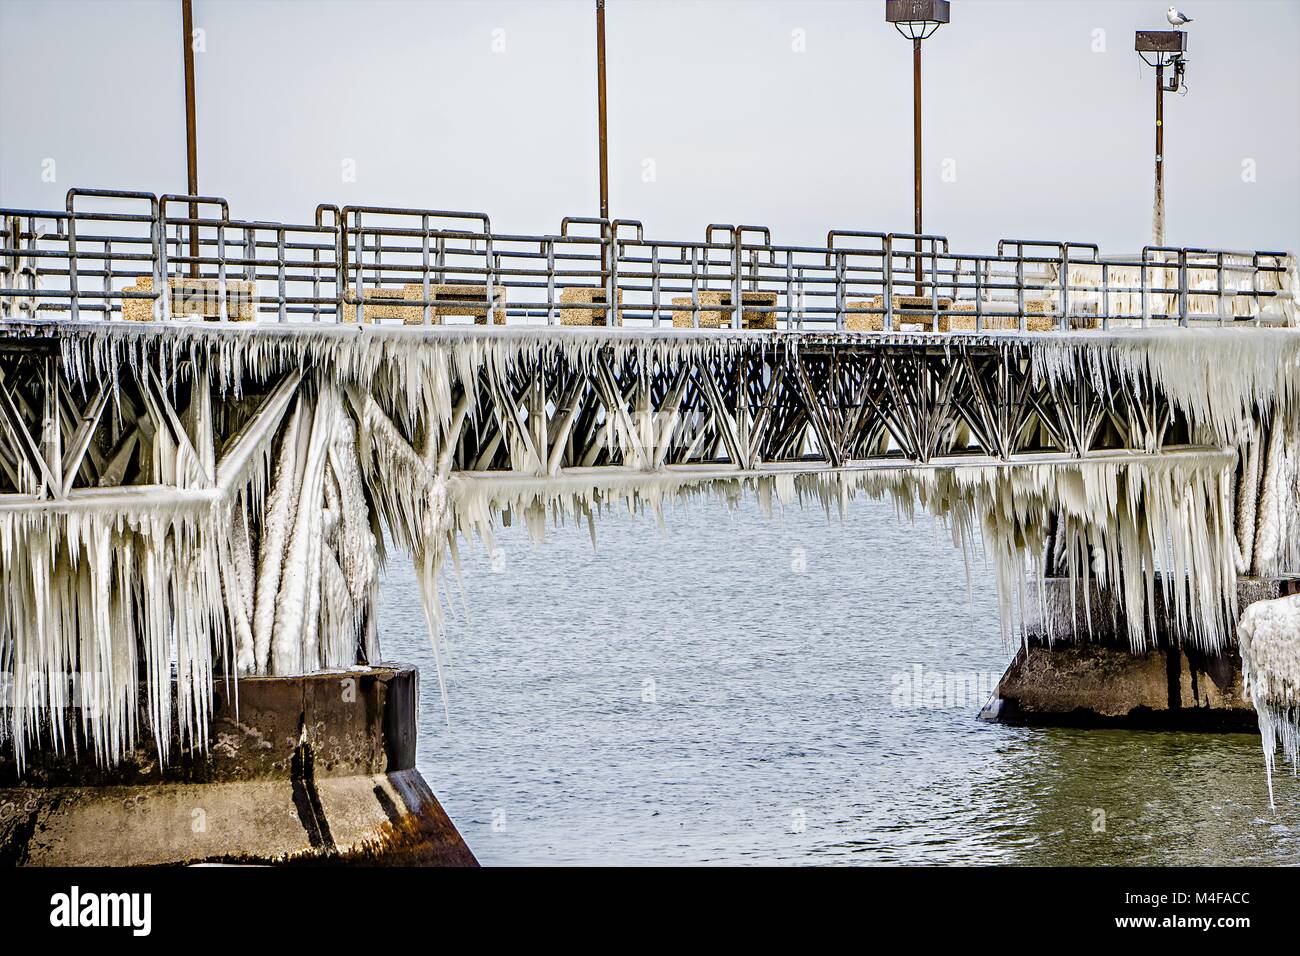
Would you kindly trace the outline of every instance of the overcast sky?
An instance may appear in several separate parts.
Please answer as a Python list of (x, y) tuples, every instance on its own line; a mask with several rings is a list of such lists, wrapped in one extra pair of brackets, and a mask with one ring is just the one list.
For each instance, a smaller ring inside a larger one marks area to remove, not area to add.
[[(195, 25), (203, 31), (196, 60), (200, 192), (227, 197), (237, 218), (308, 221), (321, 201), (483, 210), (499, 232), (555, 232), (564, 215), (595, 215), (597, 204), (594, 1), (194, 0)], [(829, 228), (911, 231), (911, 46), (883, 21), (884, 0), (609, 0), (607, 17), (612, 213), (644, 221), (649, 236), (698, 238), (709, 221), (769, 224), (778, 242), (819, 242)], [(925, 44), (926, 227), (965, 251), (985, 251), (1001, 236), (1095, 241), (1110, 253), (1135, 250), (1150, 240), (1154, 79), (1133, 51), (1134, 29), (1164, 29), (1166, 0), (953, 0), (952, 22)], [(0, 0), (0, 206), (60, 208), (71, 185), (185, 192), (180, 0)], [(1167, 96), (1168, 239), (1173, 245), (1300, 249), (1300, 3), (1295, 0), (1180, 0), (1191, 17), (1189, 94)]]

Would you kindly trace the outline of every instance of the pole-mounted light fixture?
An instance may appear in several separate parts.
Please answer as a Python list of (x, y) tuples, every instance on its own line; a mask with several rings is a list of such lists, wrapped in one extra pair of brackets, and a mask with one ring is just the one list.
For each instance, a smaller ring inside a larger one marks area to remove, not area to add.
[[(1180, 30), (1136, 31), (1135, 49), (1145, 63), (1156, 69), (1155, 193), (1153, 211), (1153, 245), (1162, 247), (1165, 243), (1164, 145), (1164, 92), (1177, 92), (1182, 89), (1187, 67), (1187, 34)], [(1166, 83), (1166, 70), (1172, 68), (1173, 76)]]
[(608, 157), (605, 52), (605, 0), (596, 0), (597, 74), (598, 97), (598, 164), (601, 218), (609, 218)]
[[(930, 37), (943, 25), (950, 21), (950, 3), (946, 0), (886, 0), (886, 20), (895, 26), (899, 33), (913, 42), (914, 114), (914, 231), (918, 237), (923, 233), (922, 194), (922, 121), (921, 98), (921, 42)], [(916, 295), (921, 296), (922, 264), (922, 245), (919, 237), (915, 242), (915, 259)]]
[(886, 0), (886, 20), (894, 25), (901, 35), (912, 40), (923, 40), (929, 38), (943, 25), (950, 21), (950, 0)]
[[(187, 191), (190, 196), (198, 195), (198, 185), (196, 139), (195, 74), (193, 52), (194, 37), (192, 7), (191, 0), (182, 0), (182, 50), (186, 120)], [(189, 217), (191, 221), (188, 227), (191, 264), (189, 270), (191, 276), (196, 278), (200, 275), (198, 227), (193, 222), (199, 215), (198, 205), (191, 203), (189, 207)]]

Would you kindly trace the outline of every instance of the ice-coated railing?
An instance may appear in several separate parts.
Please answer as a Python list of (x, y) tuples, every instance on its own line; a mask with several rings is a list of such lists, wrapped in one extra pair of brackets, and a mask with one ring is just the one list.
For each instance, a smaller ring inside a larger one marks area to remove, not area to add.
[(1288, 253), (1149, 246), (1133, 256), (1102, 256), (1094, 243), (1003, 239), (993, 255), (953, 253), (945, 236), (831, 230), (824, 246), (778, 245), (764, 226), (711, 224), (702, 241), (649, 240), (640, 221), (564, 218), (557, 236), (496, 233), (484, 213), (364, 206), (317, 206), (313, 223), (299, 224), (234, 219), (222, 198), (72, 188), (64, 212), (0, 208), (0, 318), (276, 321), (395, 321), (417, 325), (465, 323), (660, 326), (837, 331), (1071, 330), (1240, 322), (1293, 325), (1298, 287), (1295, 258)]

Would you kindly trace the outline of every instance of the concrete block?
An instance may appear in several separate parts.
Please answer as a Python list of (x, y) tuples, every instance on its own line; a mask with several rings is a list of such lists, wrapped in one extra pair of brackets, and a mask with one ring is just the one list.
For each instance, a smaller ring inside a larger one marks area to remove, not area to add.
[[(147, 322), (154, 320), (154, 300), (148, 299), (121, 299), (122, 319), (129, 321)], [(150, 292), (154, 290), (151, 277), (139, 277), (135, 283), (122, 289), (123, 292)]]
[[(152, 743), (143, 743), (116, 766), (101, 766), (85, 756), (36, 752), (20, 776), (11, 750), (0, 747), (0, 806), (11, 811), (0, 815), (0, 864), (47, 866), (141, 866), (210, 863), (376, 863), (392, 865), (474, 865), (477, 861), (415, 767), (418, 681), (411, 668), (380, 666), (297, 677), (249, 677), (214, 680), (214, 709), (204, 750), (182, 746), (174, 729), (170, 762), (161, 766)], [(141, 693), (142, 727), (148, 701)]]
[[(393, 300), (391, 305), (388, 301), (365, 303), (362, 308), (362, 322), (368, 324), (383, 320), (399, 320), (408, 325), (422, 325), (424, 321), (424, 308), (418, 304), (403, 304), (410, 302), (419, 303), (424, 297), (422, 283), (406, 283), (401, 288), (379, 287), (364, 287), (364, 298), (371, 299)], [(442, 317), (454, 315), (474, 317), (477, 324), (487, 324), (486, 286), (465, 284), (430, 284), (429, 299), (435, 303), (429, 306), (430, 324), (441, 324)], [(493, 321), (498, 324), (505, 324), (505, 287), (493, 286)], [(355, 305), (345, 306), (344, 322), (355, 322)], [(463, 300), (437, 305), (437, 300), (448, 298)], [(348, 294), (356, 298), (356, 289), (351, 287)]]
[[(171, 316), (175, 318), (198, 317), (211, 320), (219, 319), (220, 301), (220, 280), (215, 278), (173, 277), (168, 278)], [(256, 296), (256, 283), (250, 280), (228, 279), (226, 283), (226, 315), (232, 321), (248, 321), (255, 318)], [(131, 321), (154, 321), (153, 300), (139, 299), (123, 299), (122, 304), (122, 318)], [(153, 290), (152, 277), (139, 277), (135, 283), (122, 289), (123, 292), (148, 292)]]
[[(442, 316), (465, 316), (475, 318), (477, 324), (487, 324), (487, 294), (486, 285), (478, 285), (451, 283), (447, 284), (431, 284), (429, 288), (429, 299), (437, 304), (431, 305), (429, 309), (431, 324), (440, 324)], [(506, 324), (505, 302), (506, 287), (494, 284), (493, 291), (492, 316), (494, 324)], [(418, 301), (424, 298), (422, 283), (411, 283), (404, 286), (405, 298)], [(417, 305), (413, 319), (408, 313), (404, 319), (407, 324), (423, 324), (423, 309)], [(438, 301), (444, 299), (460, 300), (442, 304)]]
[[(743, 308), (744, 304), (774, 308), (778, 301), (778, 293), (773, 291), (742, 291), (741, 325), (743, 329), (772, 330), (777, 327), (776, 313)], [(701, 290), (698, 294), (698, 304), (704, 308), (699, 313), (699, 328), (718, 328), (731, 327), (733, 314), (729, 311), (722, 311), (719, 307), (731, 307), (733, 294), (727, 290)], [(674, 306), (684, 306), (688, 308), (673, 310), (673, 327), (692, 327), (694, 323), (690, 308), (692, 301), (691, 296), (676, 296), (671, 299)]]
[[(1035, 725), (1103, 726), (1249, 732), (1258, 731), (1255, 710), (1242, 697), (1241, 662), (1235, 646), (1211, 654), (1182, 644), (1175, 640), (1170, 612), (1161, 604), (1157, 609), (1155, 639), (1151, 648), (1135, 653), (1129, 646), (1125, 621), (1111, 612), (1109, 598), (1093, 584), (1086, 606), (1081, 592), (1075, 602), (1066, 579), (1052, 578), (1043, 582), (1043, 610), (1025, 622), (1026, 641), (1003, 677), (983, 717), (1009, 723)], [(1238, 582), (1239, 606), (1280, 595), (1286, 582), (1245, 578)]]
[[(413, 324), (422, 323), (422, 310), (417, 306), (408, 306), (383, 302), (367, 302), (362, 305), (362, 324), (368, 324), (387, 319), (396, 319)], [(400, 302), (409, 298), (403, 288), (364, 287), (360, 297), (366, 299), (394, 300)], [(343, 322), (355, 322), (356, 318), (355, 304), (345, 305)], [(350, 287), (348, 291), (350, 297), (357, 297), (356, 287)]]
[[(1027, 298), (1025, 300), (1025, 312), (1047, 314), (1026, 316), (1025, 329), (1031, 332), (1048, 332), (1058, 330), (1058, 319), (1054, 316), (1056, 301), (1042, 298)], [(985, 331), (1019, 330), (1019, 316), (1013, 313), (1019, 308), (1015, 303), (985, 303), (982, 326)], [(975, 331), (977, 324), (976, 307), (974, 302), (963, 302), (951, 307), (955, 312), (962, 313), (940, 317), (940, 331)]]
[[(559, 310), (561, 324), (575, 326), (603, 326), (607, 324), (607, 311), (603, 308), (567, 308)], [(604, 288), (590, 287), (569, 287), (561, 289), (560, 304), (582, 303), (590, 305), (603, 306), (608, 305), (607, 292)], [(616, 291), (616, 305), (621, 307), (623, 298), (622, 289)]]
[[(928, 296), (896, 296), (892, 297), (895, 314), (893, 318), (893, 331), (931, 331), (932, 325), (930, 316), (916, 315), (905, 316), (898, 314), (898, 309), (915, 309), (934, 310), (934, 300)], [(848, 331), (884, 332), (884, 314), (860, 313), (850, 313), (845, 314), (845, 326)], [(884, 308), (884, 296), (876, 296), (869, 299), (846, 302), (847, 308)], [(940, 297), (937, 305), (941, 309), (951, 308), (952, 302), (951, 298)], [(940, 331), (944, 330), (944, 320), (941, 316)]]

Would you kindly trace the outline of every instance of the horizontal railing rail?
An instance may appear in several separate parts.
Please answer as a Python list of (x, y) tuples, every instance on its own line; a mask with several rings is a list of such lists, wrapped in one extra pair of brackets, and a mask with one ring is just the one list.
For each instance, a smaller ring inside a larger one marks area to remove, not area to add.
[(1095, 243), (1004, 238), (990, 255), (954, 252), (945, 236), (831, 229), (823, 246), (778, 244), (764, 225), (713, 223), (695, 240), (653, 239), (640, 221), (567, 216), (552, 236), (495, 232), (487, 214), (467, 211), (321, 204), (308, 224), (235, 219), (222, 197), (73, 189), (62, 211), (0, 208), (0, 318), (361, 322), (606, 325), (841, 331), (1054, 331), (1237, 322), (1295, 324), (1296, 270), (1294, 257), (1284, 252), (1148, 246), (1132, 256), (1103, 256)]

